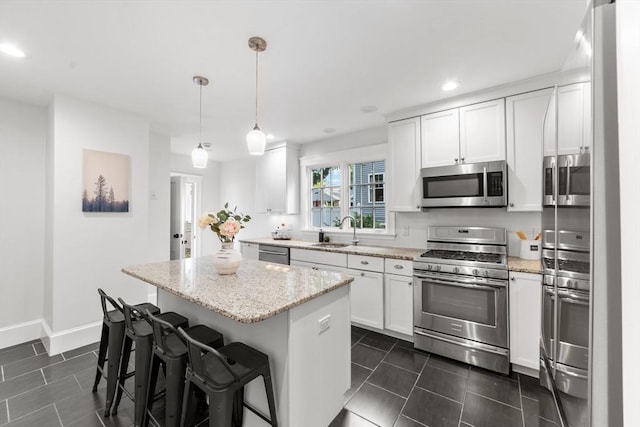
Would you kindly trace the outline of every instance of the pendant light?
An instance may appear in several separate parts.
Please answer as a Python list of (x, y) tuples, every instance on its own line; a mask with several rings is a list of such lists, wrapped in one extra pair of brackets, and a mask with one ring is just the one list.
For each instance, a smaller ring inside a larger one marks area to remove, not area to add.
[(266, 140), (266, 136), (260, 129), (258, 125), (258, 53), (266, 50), (266, 41), (259, 37), (251, 37), (248, 42), (249, 48), (256, 52), (256, 81), (255, 104), (255, 124), (253, 129), (248, 133), (246, 138), (248, 149), (250, 155), (263, 155), (265, 150)]
[(199, 126), (199, 135), (198, 146), (193, 150), (191, 155), (192, 159), (192, 163), (194, 168), (206, 168), (208, 161), (208, 153), (204, 148), (202, 144), (202, 86), (208, 85), (209, 81), (207, 78), (200, 76), (194, 76), (192, 81), (196, 84), (200, 86), (200, 103)]

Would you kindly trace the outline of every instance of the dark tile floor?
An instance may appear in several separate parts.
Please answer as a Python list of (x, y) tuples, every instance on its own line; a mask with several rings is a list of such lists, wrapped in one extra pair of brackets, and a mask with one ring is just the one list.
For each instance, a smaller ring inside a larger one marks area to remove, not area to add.
[[(436, 356), (413, 350), (412, 344), (354, 327), (352, 331), (352, 386), (348, 393), (345, 407), (329, 427), (431, 427), (450, 426), (473, 427), (496, 426), (552, 426), (557, 425), (541, 416), (552, 417), (548, 402), (538, 392), (537, 379), (515, 374), (507, 377)], [(77, 427), (132, 426), (133, 404), (124, 397), (116, 416), (103, 417), (105, 381), (101, 382), (98, 393), (91, 393), (97, 359), (97, 343), (49, 357), (39, 340), (0, 350), (0, 426), (5, 427)], [(154, 413), (162, 413), (161, 408), (155, 408)]]
[(449, 427), (545, 427), (557, 426), (555, 422), (543, 416), (553, 418), (553, 413), (549, 408), (551, 403), (541, 391), (537, 379), (516, 373), (506, 376), (413, 349), (412, 343), (394, 339), (377, 333), (352, 327), (352, 386), (348, 393), (345, 408), (333, 421), (329, 427)]

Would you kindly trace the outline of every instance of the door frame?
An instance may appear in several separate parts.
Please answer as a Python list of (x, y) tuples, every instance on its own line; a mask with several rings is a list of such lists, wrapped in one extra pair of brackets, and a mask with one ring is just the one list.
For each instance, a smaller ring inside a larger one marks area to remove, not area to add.
[[(202, 208), (202, 187), (203, 177), (198, 175), (194, 175), (177, 172), (171, 172), (169, 177), (176, 177), (176, 176), (185, 178), (183, 182), (184, 184), (182, 195), (186, 194), (186, 183), (193, 183), (195, 188), (194, 201), (192, 208), (191, 250), (191, 257), (197, 257), (201, 252), (201, 246), (199, 236), (198, 218)], [(170, 213), (170, 223), (172, 222), (173, 218), (171, 218), (172, 213)], [(168, 239), (171, 240), (171, 233), (169, 233)], [(187, 219), (184, 217), (183, 222)], [(170, 212), (174, 211), (170, 209)]]

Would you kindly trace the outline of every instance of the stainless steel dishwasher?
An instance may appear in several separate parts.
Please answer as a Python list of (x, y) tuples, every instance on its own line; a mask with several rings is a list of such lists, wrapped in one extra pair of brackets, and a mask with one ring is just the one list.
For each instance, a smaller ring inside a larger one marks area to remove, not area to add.
[(289, 265), (290, 251), (288, 247), (277, 246), (273, 245), (259, 244), (258, 259), (261, 261), (263, 261), (282, 264)]

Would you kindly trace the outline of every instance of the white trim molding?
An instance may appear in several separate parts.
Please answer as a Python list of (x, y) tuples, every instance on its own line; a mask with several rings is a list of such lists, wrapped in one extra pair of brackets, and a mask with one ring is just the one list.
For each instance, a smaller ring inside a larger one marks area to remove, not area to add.
[(42, 321), (42, 328), (44, 332), (42, 342), (50, 356), (55, 355), (73, 349), (98, 341), (101, 335), (102, 320), (57, 332), (53, 332), (45, 321)]
[(38, 319), (27, 322), (25, 322), (0, 328), (0, 349), (13, 346), (19, 344), (41, 338), (43, 337), (43, 329), (42, 324), (44, 323), (43, 319)]

